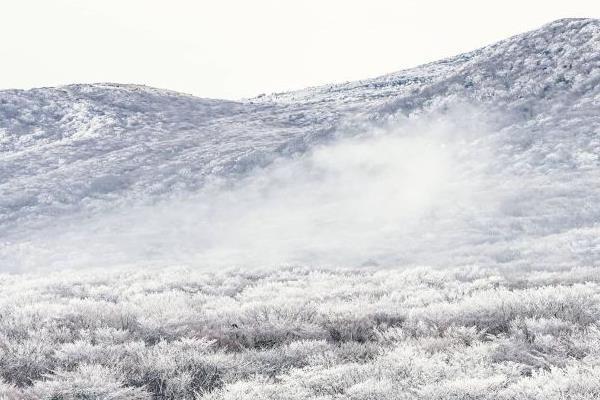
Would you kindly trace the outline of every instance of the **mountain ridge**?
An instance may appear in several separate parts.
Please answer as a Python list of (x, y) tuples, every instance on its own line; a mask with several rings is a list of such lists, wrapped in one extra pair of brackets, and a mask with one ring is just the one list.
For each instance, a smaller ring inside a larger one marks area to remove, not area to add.
[(508, 38), (476, 49), (438, 60), (433, 61), (374, 77), (339, 83), (310, 86), (302, 89), (262, 94), (252, 97), (236, 99), (207, 98), (183, 92), (174, 91), (169, 89), (152, 87), (145, 84), (108, 82), (98, 82), (86, 84), (76, 83), (54, 86), (39, 87), (28, 89), (1, 89), (0, 92), (22, 92), (52, 89), (66, 89), (74, 87), (86, 87), (127, 88), (135, 90), (147, 90), (153, 92), (162, 92), (167, 94), (187, 96), (201, 99), (234, 102), (241, 102), (280, 96), (320, 89), (326, 90), (335, 87), (341, 87), (351, 85), (358, 85), (375, 81), (383, 81), (403, 76), (417, 70), (422, 70), (428, 67), (437, 67), (441, 65), (460, 63), (468, 60), (481, 51), (501, 46), (506, 43), (526, 38), (531, 35), (540, 34), (546, 32), (556, 33), (566, 26), (571, 30), (580, 29), (590, 25), (598, 27), (600, 23), (600, 19), (581, 17), (583, 18), (563, 18), (547, 23), (536, 29), (514, 35)]

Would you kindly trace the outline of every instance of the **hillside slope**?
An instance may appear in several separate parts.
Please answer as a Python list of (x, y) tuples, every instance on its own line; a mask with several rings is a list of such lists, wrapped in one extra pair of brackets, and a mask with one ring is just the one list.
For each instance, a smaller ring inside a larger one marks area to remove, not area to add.
[[(247, 262), (253, 264), (307, 263), (325, 265), (396, 264), (456, 264), (476, 262), (588, 264), (598, 258), (599, 185), (600, 143), (600, 21), (580, 19), (560, 21), (464, 55), (374, 79), (270, 95), (238, 102), (210, 100), (140, 86), (101, 84), (0, 92), (0, 235), (5, 238), (0, 263), (8, 269), (39, 267), (43, 261), (51, 266), (149, 261), (220, 264)], [(260, 221), (270, 233), (255, 232), (258, 244), (239, 239), (233, 250), (212, 238), (188, 239), (203, 236), (190, 225), (183, 231), (167, 228), (191, 219), (204, 231), (218, 225), (226, 237), (247, 219), (248, 230), (259, 222), (252, 212), (214, 221), (202, 212), (205, 206), (214, 214), (225, 213), (223, 196), (232, 199), (231, 207), (256, 209), (250, 201), (297, 210), (298, 215), (315, 219), (300, 227), (296, 221)], [(412, 211), (401, 191), (452, 199), (418, 211), (419, 221), (406, 221), (399, 207)], [(453, 165), (438, 166), (426, 188), (415, 188), (411, 177), (444, 157)], [(350, 230), (349, 243), (366, 243), (357, 254), (339, 257), (344, 245), (332, 239)], [(391, 226), (384, 237), (367, 238), (357, 232), (378, 231), (385, 220), (410, 227), (398, 230)], [(390, 210), (369, 216), (371, 222), (349, 223), (356, 208)], [(346, 141), (358, 137), (368, 143), (354, 142), (365, 159), (352, 161)], [(303, 240), (322, 224), (334, 227), (317, 239), (326, 246)], [(321, 159), (334, 157), (345, 160), (343, 178)], [(299, 204), (282, 195), (284, 190), (297, 197), (310, 192), (325, 193)], [(350, 203), (346, 200), (363, 196), (365, 192), (391, 201)], [(364, 183), (363, 189), (331, 191), (326, 187), (348, 187), (343, 179)], [(206, 186), (217, 181), (236, 190), (206, 193)], [(381, 171), (367, 177), (360, 163), (373, 164)], [(269, 247), (283, 247), (266, 258), (254, 256)], [(389, 146), (399, 148), (387, 158), (376, 154)], [(115, 227), (121, 215), (140, 215), (120, 224), (132, 227)], [(49, 257), (59, 244), (67, 259)], [(287, 239), (284, 246), (271, 238), (298, 232)], [(278, 178), (280, 189), (260, 197)], [(153, 226), (146, 224), (156, 213), (166, 216)], [(396, 173), (396, 190), (390, 193), (388, 178)], [(123, 248), (119, 243), (137, 236), (137, 244)], [(311, 177), (315, 169), (326, 170), (326, 179)], [(99, 243), (98, 248), (83, 250), (85, 242)], [(427, 138), (424, 144), (396, 138)], [(167, 209), (187, 208), (185, 217)], [(446, 146), (449, 150), (429, 152), (431, 146)], [(105, 253), (117, 255), (109, 261), (100, 261)], [(292, 168), (296, 177), (278, 175)], [(440, 169), (452, 170), (452, 176), (441, 176)], [(409, 155), (425, 152), (424, 161)], [(454, 187), (440, 189), (442, 180)], [(380, 142), (381, 133), (393, 142)], [(300, 175), (305, 188), (296, 185)], [(324, 205), (339, 211), (326, 212)], [(159, 203), (159, 210), (147, 209)]]

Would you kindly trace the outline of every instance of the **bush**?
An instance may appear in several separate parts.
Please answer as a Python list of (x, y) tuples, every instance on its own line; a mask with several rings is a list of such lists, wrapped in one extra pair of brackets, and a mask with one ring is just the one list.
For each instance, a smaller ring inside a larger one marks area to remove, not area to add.
[(37, 381), (28, 392), (29, 399), (34, 400), (81, 400), (85, 399), (136, 400), (150, 400), (152, 395), (143, 389), (124, 386), (122, 379), (117, 376), (115, 372), (108, 368), (96, 365), (84, 365), (79, 366), (75, 371), (59, 371), (49, 376), (47, 380)]

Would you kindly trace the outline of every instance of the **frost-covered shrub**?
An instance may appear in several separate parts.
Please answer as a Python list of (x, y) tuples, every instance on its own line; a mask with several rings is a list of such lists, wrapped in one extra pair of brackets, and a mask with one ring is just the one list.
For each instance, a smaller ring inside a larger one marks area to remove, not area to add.
[(314, 358), (319, 357), (330, 351), (331, 347), (323, 340), (316, 341), (312, 340), (299, 340), (286, 345), (268, 349), (252, 349), (240, 353), (233, 366), (227, 369), (227, 377), (230, 381), (234, 376), (236, 380), (238, 379), (245, 378), (258, 374), (273, 377), (282, 372), (295, 368), (300, 368), (309, 365)]
[(0, 375), (6, 381), (19, 386), (30, 385), (37, 379), (41, 378), (43, 374), (50, 372), (54, 368), (53, 355), (56, 344), (52, 343), (48, 338), (38, 335), (21, 340), (12, 340), (6, 337), (0, 337)]
[(563, 369), (553, 368), (549, 371), (541, 370), (533, 372), (532, 377), (528, 379), (519, 380), (501, 392), (498, 398), (504, 400), (512, 399), (517, 400), (583, 400), (600, 398), (600, 366), (576, 365), (570, 365)]
[(79, 340), (74, 342), (60, 345), (55, 354), (56, 363), (64, 368), (70, 369), (82, 364), (97, 364), (109, 367), (132, 365), (139, 363), (147, 350), (145, 343), (138, 341), (132, 341), (125, 343), (118, 343), (114, 344), (108, 343), (99, 343), (93, 344), (93, 342), (83, 340)]
[(0, 378), (0, 400), (25, 400), (26, 398), (22, 391), (14, 385), (4, 382)]
[(593, 296), (600, 290), (596, 284), (565, 286), (553, 286), (533, 289), (513, 290), (507, 288), (480, 291), (454, 302), (439, 302), (420, 309), (415, 309), (411, 315), (412, 319), (427, 321), (443, 329), (452, 325), (477, 326), (491, 333), (508, 333), (512, 321), (518, 317), (541, 318), (558, 318), (582, 325), (587, 325), (597, 321), (600, 316), (600, 309), (597, 298)]
[(144, 386), (156, 396), (166, 399), (185, 399), (192, 398), (194, 394), (212, 390), (221, 385), (222, 377), (222, 370), (225, 366), (214, 362), (211, 356), (212, 350), (212, 343), (204, 339), (181, 339), (173, 342), (162, 342), (146, 348), (137, 360), (129, 360), (119, 364), (126, 375), (129, 383), (136, 386)]
[(49, 376), (47, 380), (41, 380), (36, 382), (28, 392), (28, 398), (34, 400), (54, 400), (56, 399), (65, 400), (100, 399), (121, 400), (150, 400), (151, 396), (148, 392), (141, 388), (126, 387), (123, 383), (122, 379), (112, 370), (108, 368), (96, 365), (89, 365), (83, 364), (73, 371), (58, 371)]
[(342, 342), (355, 341), (353, 342), (363, 343), (374, 340), (375, 334), (375, 329), (377, 329), (378, 325), (374, 318), (365, 317), (361, 318), (350, 318), (347, 316), (330, 316), (324, 324), (329, 335), (329, 340), (337, 343)]
[(418, 398), (432, 400), (484, 400), (497, 398), (498, 394), (506, 385), (506, 377), (502, 375), (493, 375), (493, 376), (482, 378), (471, 378), (466, 376), (462, 376), (458, 379), (441, 381), (431, 384), (427, 384), (418, 389)]

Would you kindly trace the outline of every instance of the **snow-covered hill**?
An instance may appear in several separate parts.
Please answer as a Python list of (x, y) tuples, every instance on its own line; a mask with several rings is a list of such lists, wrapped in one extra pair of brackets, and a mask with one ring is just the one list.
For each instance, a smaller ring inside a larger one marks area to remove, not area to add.
[(3, 269), (165, 262), (205, 265), (254, 265), (290, 263), (333, 265), (381, 264), (385, 265), (499, 263), (515, 266), (593, 264), (600, 258), (600, 113), (600, 20), (561, 20), (494, 45), (449, 59), (369, 80), (258, 97), (237, 102), (205, 99), (141, 86), (105, 84), (0, 91), (0, 264)]

